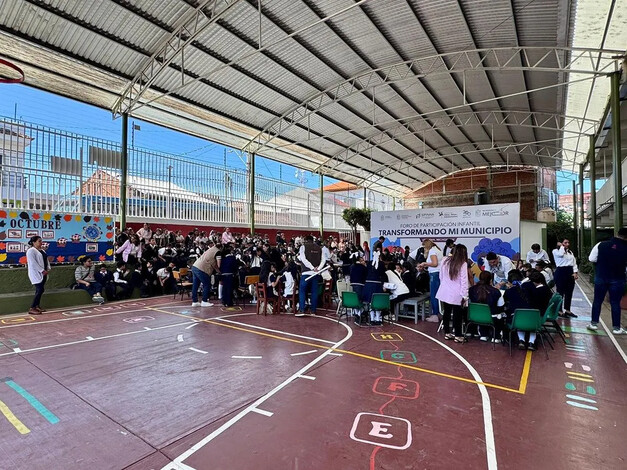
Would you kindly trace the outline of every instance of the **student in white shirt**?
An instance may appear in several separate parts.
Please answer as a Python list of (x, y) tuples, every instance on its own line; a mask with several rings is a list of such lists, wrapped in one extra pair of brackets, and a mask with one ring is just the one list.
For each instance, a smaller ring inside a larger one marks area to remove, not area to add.
[(526, 258), (527, 263), (531, 264), (532, 268), (536, 268), (535, 267), (536, 262), (541, 260), (547, 263), (551, 263), (549, 257), (546, 251), (542, 249), (539, 244), (532, 244), (531, 247), (531, 251), (528, 252)]
[(434, 322), (439, 322), (439, 316), (440, 312), (439, 307), (439, 303), (436, 298), (436, 294), (440, 286), (440, 267), (443, 256), (441, 251), (437, 245), (431, 240), (428, 239), (423, 241), (423, 244), (426, 261), (427, 262), (421, 263), (420, 268), (428, 268), (430, 283), (430, 300), (431, 316), (425, 321)]
[(557, 248), (552, 251), (556, 266), (554, 276), (556, 291), (563, 296), (563, 312), (562, 316), (575, 318), (578, 316), (570, 311), (575, 282), (578, 278), (578, 268), (575, 256), (570, 249), (569, 239), (565, 239), (561, 242), (557, 242)]
[(28, 276), (31, 283), (35, 288), (35, 295), (28, 313), (37, 315), (41, 314), (44, 310), (40, 308), (40, 301), (45, 289), (44, 288), (47, 279), (47, 275), (50, 269), (50, 265), (48, 261), (46, 252), (42, 250), (42, 238), (39, 236), (32, 236), (29, 242), (30, 247), (26, 252), (28, 272)]
[(489, 252), (486, 256), (487, 264), (484, 268), (493, 274), (495, 287), (500, 288), (504, 286), (507, 282), (508, 275), (510, 271), (515, 270), (511, 259), (503, 255), (498, 255), (493, 252)]

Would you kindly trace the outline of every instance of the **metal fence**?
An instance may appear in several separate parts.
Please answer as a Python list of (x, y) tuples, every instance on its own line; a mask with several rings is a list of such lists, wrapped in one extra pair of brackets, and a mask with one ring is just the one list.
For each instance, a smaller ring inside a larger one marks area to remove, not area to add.
[[(119, 215), (121, 153), (120, 143), (72, 133), (7, 118), (0, 118), (0, 207), (110, 215)], [(155, 220), (214, 224), (245, 224), (249, 223), (248, 176), (246, 171), (215, 165), (131, 146), (128, 150), (127, 216)], [(313, 189), (260, 175), (255, 175), (255, 223), (259, 225), (317, 229), (320, 224), (320, 188)], [(346, 207), (364, 207), (364, 192), (362, 188), (351, 188), (344, 191), (324, 192), (323, 217), (325, 229), (344, 230), (348, 228), (341, 215)], [(365, 193), (367, 207), (377, 210), (391, 210), (395, 204), (391, 197), (372, 191)]]

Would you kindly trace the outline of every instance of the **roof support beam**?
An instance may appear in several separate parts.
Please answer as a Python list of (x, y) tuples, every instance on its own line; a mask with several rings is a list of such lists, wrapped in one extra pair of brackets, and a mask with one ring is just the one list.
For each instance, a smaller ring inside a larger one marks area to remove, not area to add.
[[(132, 111), (147, 89), (149, 89), (158, 77), (178, 56), (184, 64), (184, 48), (191, 43), (204, 31), (241, 0), (204, 0), (194, 9), (189, 11), (181, 17), (179, 24), (175, 29), (157, 49), (147, 62), (131, 81), (114, 105), (113, 110), (114, 116)], [(181, 73), (181, 85), (185, 87), (185, 74)]]
[[(290, 127), (316, 113), (328, 105), (339, 102), (353, 95), (363, 93), (379, 86), (431, 76), (469, 73), (475, 71), (524, 70), (540, 72), (552, 72), (569, 71), (587, 75), (591, 77), (611, 72), (617, 56), (624, 54), (624, 51), (575, 48), (531, 47), (510, 47), (506, 48), (482, 49), (443, 54), (406, 61), (370, 71), (348, 79), (320, 92), (286, 112), (278, 119), (269, 124), (245, 146), (244, 150), (249, 150), (256, 145), (263, 147)], [(570, 70), (571, 65), (582, 59), (592, 61), (599, 53), (606, 60), (592, 70)], [(524, 57), (526, 66), (511, 66), (511, 62), (520, 56)], [(521, 93), (507, 95), (477, 102), (481, 103), (532, 92), (528, 90)], [(572, 55), (566, 64), (560, 56), (565, 50), (569, 50)], [(458, 106), (451, 107), (446, 110), (470, 105), (463, 103)], [(487, 58), (495, 65), (486, 66)], [(478, 53), (482, 59), (475, 59)]]

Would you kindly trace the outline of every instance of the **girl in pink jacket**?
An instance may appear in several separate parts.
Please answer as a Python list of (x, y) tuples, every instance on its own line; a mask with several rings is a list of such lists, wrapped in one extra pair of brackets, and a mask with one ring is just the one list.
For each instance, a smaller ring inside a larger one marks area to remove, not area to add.
[[(444, 258), (441, 265), (440, 278), (440, 285), (436, 295), (437, 299), (442, 302), (443, 314), (443, 324), (446, 340), (453, 340), (459, 343), (464, 343), (462, 328), (463, 308), (468, 304), (467, 247), (461, 245), (455, 245), (452, 256)], [(450, 324), (451, 312), (453, 316), (454, 335), (450, 333)]]

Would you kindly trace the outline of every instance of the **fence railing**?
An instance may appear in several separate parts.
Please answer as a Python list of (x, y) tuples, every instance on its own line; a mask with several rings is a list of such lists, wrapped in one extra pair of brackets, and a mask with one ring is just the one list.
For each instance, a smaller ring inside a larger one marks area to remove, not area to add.
[[(68, 132), (26, 122), (0, 118), (0, 207), (112, 215), (119, 215), (121, 152), (120, 143)], [(249, 175), (246, 171), (130, 146), (128, 150), (127, 217), (211, 224), (248, 224), (251, 204), (248, 199)], [(317, 229), (320, 221), (320, 188), (311, 188), (255, 174), (255, 224), (260, 225)], [(323, 217), (325, 229), (346, 230), (349, 226), (342, 220), (342, 211), (348, 207), (364, 207), (364, 189), (354, 188), (346, 191), (324, 192)], [(391, 197), (371, 191), (366, 194), (366, 205), (374, 210), (391, 210), (393, 205)]]

